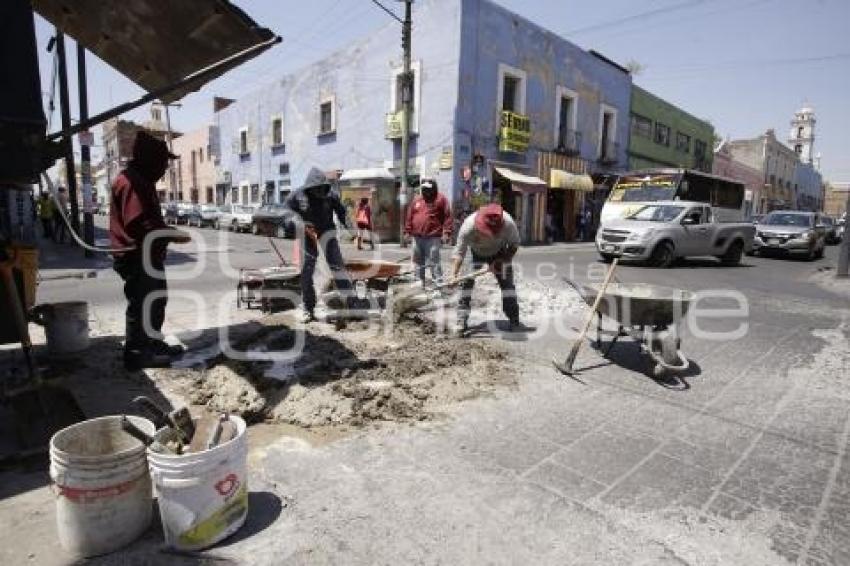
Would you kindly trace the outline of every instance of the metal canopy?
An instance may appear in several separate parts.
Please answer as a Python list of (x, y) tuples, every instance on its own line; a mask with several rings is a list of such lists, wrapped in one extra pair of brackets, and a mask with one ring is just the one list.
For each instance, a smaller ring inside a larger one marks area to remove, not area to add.
[[(148, 92), (154, 92), (176, 84), (188, 76), (245, 50), (263, 43), (270, 47), (276, 34), (266, 28), (262, 28), (241, 10), (225, 0), (182, 0), (176, 1), (146, 0), (32, 0), (33, 10)], [(241, 57), (211, 74), (206, 74), (159, 97), (166, 103), (176, 100), (243, 62)], [(258, 50), (250, 55), (258, 55), (263, 50)]]

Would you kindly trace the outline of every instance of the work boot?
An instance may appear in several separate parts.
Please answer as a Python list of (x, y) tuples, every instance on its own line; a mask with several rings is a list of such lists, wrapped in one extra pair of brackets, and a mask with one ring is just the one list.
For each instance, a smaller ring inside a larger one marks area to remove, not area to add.
[(467, 317), (458, 317), (456, 325), (453, 334), (458, 337), (463, 337), (467, 335), (469, 330), (468, 321)]
[(508, 332), (520, 332), (528, 328), (521, 322), (519, 318), (511, 318), (508, 322)]
[(149, 347), (125, 347), (123, 357), (124, 368), (128, 371), (137, 371), (144, 368), (161, 368), (170, 367), (173, 356), (162, 353), (158, 353)]
[(181, 355), (185, 352), (185, 347), (181, 345), (171, 345), (162, 340), (155, 339), (150, 341), (149, 347), (154, 353), (177, 357)]

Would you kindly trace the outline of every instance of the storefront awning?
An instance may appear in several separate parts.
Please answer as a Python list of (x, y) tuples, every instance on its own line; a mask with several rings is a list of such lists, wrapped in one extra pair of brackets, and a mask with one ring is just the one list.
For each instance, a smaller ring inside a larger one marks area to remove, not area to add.
[(586, 174), (574, 174), (558, 169), (552, 168), (550, 174), (550, 188), (581, 191), (594, 191), (594, 183), (591, 177)]
[(523, 174), (504, 167), (494, 167), (496, 173), (510, 181), (514, 192), (523, 193), (535, 193), (544, 191), (546, 188), (546, 183), (540, 178)]
[[(176, 1), (138, 0), (32, 0), (33, 9), (43, 17), (149, 93), (174, 84), (196, 72), (256, 46), (271, 47), (276, 37), (273, 32), (260, 26), (236, 6), (225, 0), (182, 0)], [(160, 97), (165, 102), (174, 101), (197, 89), (210, 80), (260, 53), (261, 48), (234, 59), (224, 66)]]
[(385, 180), (395, 180), (395, 176), (386, 168), (367, 168), (363, 169), (352, 169), (344, 171), (342, 175), (339, 177), (339, 181)]

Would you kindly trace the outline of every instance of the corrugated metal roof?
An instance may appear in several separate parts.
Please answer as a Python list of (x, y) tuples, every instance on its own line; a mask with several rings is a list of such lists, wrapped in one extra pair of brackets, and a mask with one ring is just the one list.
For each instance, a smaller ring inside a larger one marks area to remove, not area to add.
[[(275, 37), (273, 32), (260, 26), (240, 9), (224, 0), (31, 0), (35, 11), (149, 93), (174, 84), (191, 74)], [(204, 83), (194, 82), (161, 98), (166, 102), (176, 100), (188, 93), (201, 87)], [(245, 61), (237, 60), (231, 67)], [(227, 71), (224, 67), (216, 76)]]

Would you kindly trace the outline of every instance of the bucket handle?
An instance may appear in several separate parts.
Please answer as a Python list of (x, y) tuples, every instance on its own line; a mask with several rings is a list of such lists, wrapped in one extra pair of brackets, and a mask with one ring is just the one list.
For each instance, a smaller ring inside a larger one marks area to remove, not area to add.
[(191, 478), (168, 478), (164, 477), (158, 472), (152, 472), (152, 476), (156, 484), (161, 487), (177, 489), (197, 486), (201, 484), (203, 480), (199, 477)]

